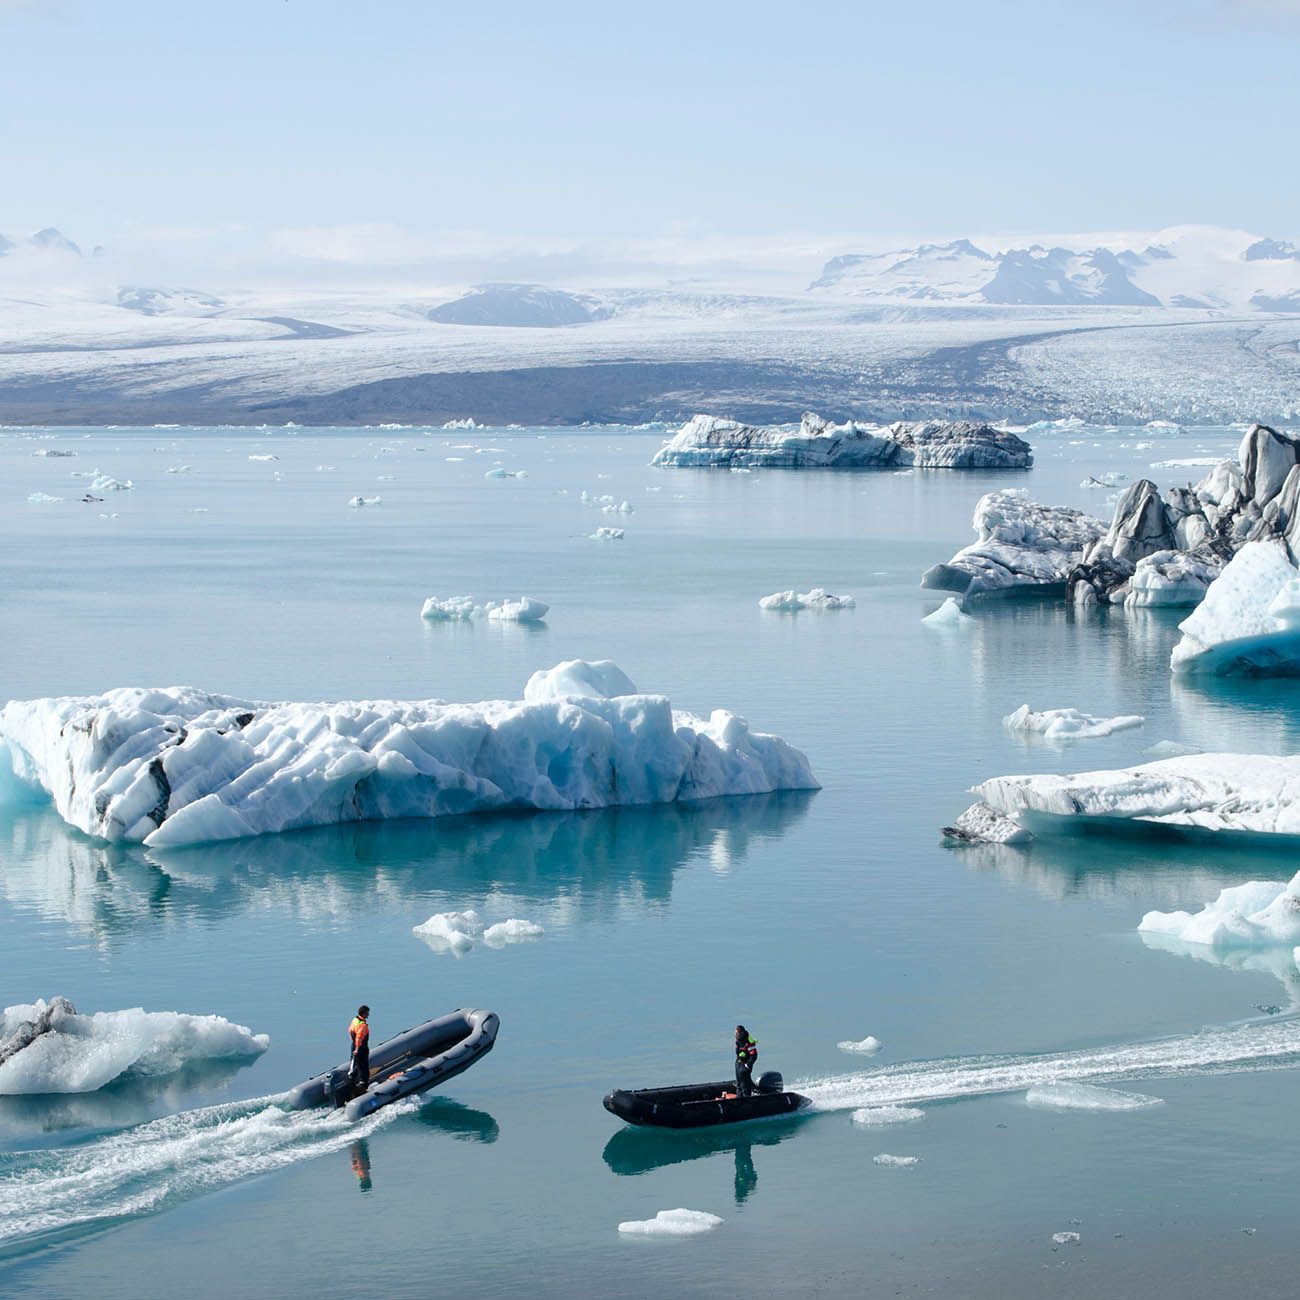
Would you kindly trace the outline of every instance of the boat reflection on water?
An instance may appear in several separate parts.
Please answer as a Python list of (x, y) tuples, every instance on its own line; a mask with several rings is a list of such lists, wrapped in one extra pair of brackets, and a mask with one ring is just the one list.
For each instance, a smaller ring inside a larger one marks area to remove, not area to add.
[(349, 1154), (351, 1169), (358, 1181), (358, 1188), (363, 1193), (367, 1193), (372, 1190), (371, 1165), (369, 1144), (367, 1139), (363, 1138), (352, 1143), (349, 1148)]
[[(434, 1097), (425, 1103), (403, 1123), (412, 1121), (461, 1141), (490, 1144), (496, 1141), (500, 1131), (498, 1123), (492, 1115), (446, 1097)], [(366, 1194), (373, 1189), (371, 1150), (368, 1139), (361, 1138), (349, 1144), (348, 1151), (351, 1172), (356, 1178), (359, 1191)]]
[(806, 1121), (807, 1116), (788, 1116), (782, 1118), (702, 1131), (662, 1130), (640, 1127), (625, 1127), (613, 1135), (604, 1148), (603, 1159), (613, 1173), (620, 1176), (641, 1175), (667, 1166), (731, 1153), (734, 1161), (734, 1197), (737, 1205), (743, 1204), (758, 1186), (758, 1173), (754, 1160), (754, 1148), (775, 1146), (796, 1134)]

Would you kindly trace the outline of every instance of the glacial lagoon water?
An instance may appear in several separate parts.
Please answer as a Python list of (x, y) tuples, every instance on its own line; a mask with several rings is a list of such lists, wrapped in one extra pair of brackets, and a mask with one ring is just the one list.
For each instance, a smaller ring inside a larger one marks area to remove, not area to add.
[[(1041, 839), (1027, 849), (946, 850), (938, 834), (985, 775), (1125, 765), (1158, 741), (1284, 753), (1300, 740), (1300, 693), (1284, 683), (1194, 686), (1169, 677), (1177, 614), (1158, 611), (1074, 613), (1056, 601), (986, 605), (960, 630), (921, 625), (942, 597), (917, 588), (921, 570), (967, 542), (977, 496), (1002, 485), (1109, 514), (1109, 492), (1079, 486), (1107, 470), (1184, 482), (1204, 471), (1151, 463), (1232, 453), (1239, 430), (1031, 430), (1038, 465), (1030, 474), (712, 472), (648, 468), (663, 430), (0, 430), (0, 697), (185, 683), (259, 699), (516, 697), (530, 672), (570, 657), (612, 657), (637, 683), (697, 712), (726, 706), (805, 749), (824, 790), (686, 806), (344, 827), (169, 853), (99, 845), (67, 830), (47, 807), (0, 809), (0, 987), (5, 1005), (61, 992), (87, 1011), (131, 1006), (220, 1014), (272, 1037), (263, 1058), (80, 1096), (0, 1099), (0, 1287), (18, 1297), (559, 1295), (932, 1294), (971, 1296), (1212, 1295), (1288, 1282), (1300, 1142), (1290, 1121), (1300, 1080), (1299, 976), (1287, 951), (1222, 962), (1144, 944), (1135, 927), (1148, 908), (1197, 907), (1229, 883), (1294, 874), (1293, 852), (1116, 838)], [(378, 1037), (459, 1004), (492, 1007), (503, 1019), (496, 1052), (426, 1102), (348, 1128), (336, 1115), (286, 1115), (265, 1100), (342, 1056), (347, 1018), (365, 1000)], [(607, 1088), (726, 1077), (735, 1021), (755, 1032), (762, 1060), (816, 1099), (811, 1115), (694, 1137), (623, 1129), (599, 1105)], [(1059, 749), (1007, 734), (1000, 719), (1020, 704), (1146, 715), (1145, 727)], [(433, 912), (467, 909), (544, 926), (533, 942), (440, 955), (410, 932)], [(545, 625), (427, 624), (418, 615), (427, 595), (537, 596), (553, 606)], [(1114, 1083), (1165, 1104), (1108, 1112), (1029, 1107), (1026, 1089), (1053, 1082)], [(626, 1238), (616, 1225), (678, 1206), (721, 1216), (720, 1226), (690, 1239)], [(816, 585), (857, 596), (855, 610), (787, 615), (758, 609), (763, 594)], [(852, 1124), (858, 1106), (920, 1105), (926, 1118), (889, 1128)], [(83, 504), (94, 469), (135, 485)], [(884, 1044), (877, 1056), (848, 1056), (835, 1045), (873, 1035)], [(634, 507), (605, 514), (582, 491)], [(588, 536), (609, 524), (626, 529), (617, 543)], [(496, 463), (527, 477), (484, 478)]]

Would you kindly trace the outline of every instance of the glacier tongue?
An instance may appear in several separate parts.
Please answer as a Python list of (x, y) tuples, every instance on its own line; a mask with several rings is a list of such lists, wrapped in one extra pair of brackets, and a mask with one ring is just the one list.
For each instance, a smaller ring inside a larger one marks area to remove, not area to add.
[(11, 701), (0, 712), (0, 756), (6, 749), (13, 776), (0, 772), (0, 792), (21, 795), (34, 787), (47, 793), (66, 822), (95, 837), (167, 846), (235, 838), (348, 821), (441, 816), (502, 809), (561, 810), (688, 800), (818, 786), (804, 755), (779, 738), (751, 731), (745, 719), (716, 709), (707, 720), (672, 709), (666, 697), (629, 692), (631, 681), (612, 664), (571, 661), (532, 679), (525, 700), (454, 704), (437, 701), (257, 704), (184, 687), (160, 689), (121, 688), (96, 696)]

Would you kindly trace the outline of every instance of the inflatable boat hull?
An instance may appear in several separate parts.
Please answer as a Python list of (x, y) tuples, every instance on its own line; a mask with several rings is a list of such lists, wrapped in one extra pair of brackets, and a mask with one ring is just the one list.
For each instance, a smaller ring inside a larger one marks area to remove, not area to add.
[(328, 1105), (345, 1108), (347, 1119), (356, 1120), (398, 1100), (436, 1087), (472, 1066), (493, 1048), (499, 1028), (499, 1017), (489, 1010), (461, 1009), (410, 1029), (372, 1048), (370, 1055), (370, 1083), (366, 1091), (356, 1094), (348, 1078), (349, 1065), (345, 1063), (303, 1082), (287, 1095), (292, 1110)]
[(627, 1090), (617, 1089), (609, 1093), (602, 1101), (607, 1111), (630, 1124), (683, 1129), (744, 1122), (790, 1114), (809, 1103), (806, 1097), (779, 1087), (762, 1089), (743, 1097), (723, 1095), (734, 1092), (734, 1083), (718, 1082), (656, 1089)]

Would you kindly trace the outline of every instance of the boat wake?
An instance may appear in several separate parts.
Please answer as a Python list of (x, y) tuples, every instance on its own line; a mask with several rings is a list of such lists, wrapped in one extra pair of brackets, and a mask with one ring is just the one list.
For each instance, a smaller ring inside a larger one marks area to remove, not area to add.
[(394, 1104), (359, 1122), (348, 1122), (341, 1110), (287, 1111), (280, 1096), (272, 1096), (182, 1112), (69, 1147), (0, 1154), (0, 1255), (20, 1253), (130, 1218), (156, 1212), (207, 1191), (344, 1148), (416, 1107), (414, 1102)]
[(888, 1105), (911, 1105), (1027, 1090), (1038, 1085), (1065, 1082), (1106, 1083), (1278, 1069), (1300, 1064), (1300, 1018), (1299, 1014), (1202, 1030), (1194, 1034), (1144, 1042), (1042, 1055), (977, 1056), (902, 1063), (869, 1071), (811, 1079), (791, 1085), (812, 1100), (814, 1110), (830, 1111)]

